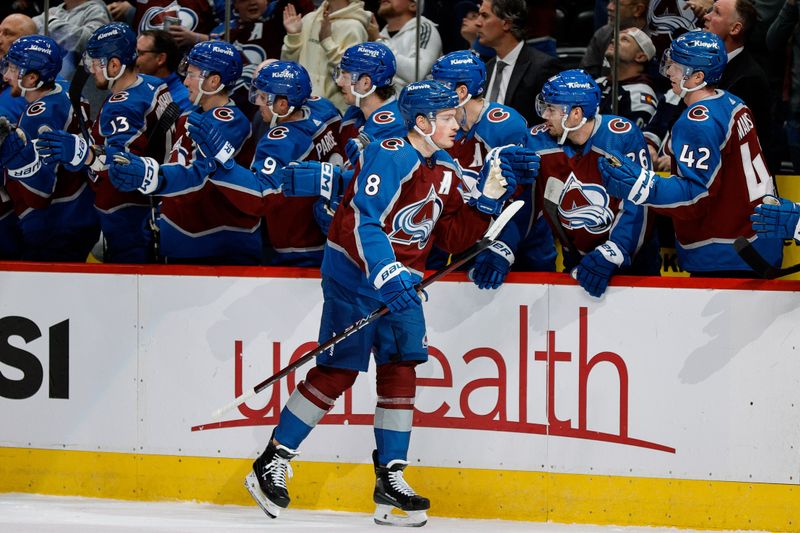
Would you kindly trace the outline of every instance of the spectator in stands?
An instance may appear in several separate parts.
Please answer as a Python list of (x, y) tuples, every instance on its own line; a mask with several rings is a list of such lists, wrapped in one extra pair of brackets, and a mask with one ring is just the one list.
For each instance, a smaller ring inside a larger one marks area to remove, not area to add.
[[(602, 99), (600, 108), (601, 114), (609, 114), (613, 113), (629, 119), (636, 123), (640, 128), (647, 124), (655, 113), (658, 99), (650, 76), (645, 72), (648, 64), (655, 54), (655, 48), (649, 36), (643, 31), (637, 28), (626, 28), (620, 32), (618, 59), (618, 71), (619, 85), (617, 111), (614, 113), (612, 97), (613, 71), (606, 77), (601, 77), (596, 80), (602, 92)], [(615, 49), (613, 40), (608, 46), (605, 56), (608, 61), (612, 63)]]
[[(721, 37), (725, 45), (728, 61), (718, 85), (723, 89), (741, 98), (750, 109), (754, 117), (759, 138), (770, 169), (774, 174), (779, 168), (779, 155), (772, 142), (772, 128), (770, 110), (770, 88), (766, 73), (745, 47), (745, 42), (757, 19), (757, 13), (751, 0), (717, 0), (712, 10), (704, 17), (705, 29)], [(660, 101), (656, 114), (646, 128), (645, 134), (651, 149), (651, 157), (661, 144), (667, 132), (683, 109), (683, 104), (674, 100), (674, 94), (667, 93), (667, 98)], [(667, 170), (668, 158), (662, 156), (653, 158), (655, 170)]]
[(789, 88), (788, 94), (782, 95), (784, 100), (783, 104), (782, 125), (786, 138), (788, 153), (795, 174), (800, 173), (800, 25), (800, 8), (796, 0), (786, 0), (780, 12), (767, 33), (766, 45), (770, 53), (782, 56), (791, 40), (791, 47), (788, 52), (791, 56), (790, 66), (784, 74), (785, 78), (784, 82)]
[(386, 24), (380, 32), (378, 41), (387, 45), (395, 55), (397, 63), (397, 69), (394, 78), (394, 85), (398, 93), (404, 86), (413, 81), (423, 79), (428, 75), (433, 64), (442, 54), (442, 42), (436, 24), (424, 16), (420, 16), (419, 67), (417, 73), (417, 33), (416, 12), (419, 6), (415, 0), (382, 0), (378, 10), (378, 16), (386, 20)]
[(37, 29), (35, 22), (30, 17), (20, 14), (11, 14), (4, 18), (0, 26), (0, 58), (4, 57), (12, 43), (19, 37), (36, 33)]
[(527, 7), (524, 0), (483, 0), (479, 11), (478, 32), (480, 43), (495, 50), (497, 55), (487, 63), (487, 76), (486, 93), (489, 101), (500, 103), (513, 108), (524, 116), (529, 125), (541, 122), (541, 118), (535, 112), (535, 96), (540, 92), (546, 80), (561, 70), (557, 59), (525, 45), (525, 37), (524, 28), (526, 23)]
[[(615, 0), (609, 0), (608, 5), (608, 23), (596, 31), (589, 42), (585, 54), (578, 66), (596, 79), (604, 74), (603, 69), (606, 51), (613, 38), (614, 27), (617, 14), (615, 10)], [(644, 28), (647, 24), (647, 13), (649, 0), (621, 0), (620, 5), (620, 28)]]
[(304, 66), (311, 79), (312, 95), (326, 98), (332, 101), (341, 112), (348, 108), (331, 74), (333, 68), (338, 65), (344, 51), (351, 46), (366, 41), (368, 37), (367, 29), (373, 14), (365, 10), (363, 0), (325, 0), (319, 8), (301, 17), (292, 4), (287, 5), (283, 14), (283, 21), (286, 32), (281, 53), (281, 60), (295, 61)]
[(485, 61), (494, 57), (495, 51), (491, 48), (480, 44), (478, 34), (478, 24), (480, 0), (461, 0), (455, 7), (456, 18), (460, 21), (460, 35), (464, 41), (462, 49), (469, 49), (475, 52)]
[(166, 84), (172, 96), (173, 101), (179, 106), (182, 112), (187, 111), (191, 106), (188, 90), (183, 83), (182, 79), (176, 72), (181, 59), (181, 55), (177, 45), (169, 33), (163, 30), (144, 30), (137, 39), (137, 52), (136, 67), (140, 73), (156, 76)]

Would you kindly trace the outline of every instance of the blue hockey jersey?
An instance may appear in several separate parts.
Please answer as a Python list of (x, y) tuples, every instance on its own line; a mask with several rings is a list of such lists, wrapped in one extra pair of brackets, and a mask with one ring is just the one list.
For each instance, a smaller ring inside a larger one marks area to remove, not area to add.
[[(38, 165), (39, 157), (35, 150), (31, 150), (26, 164), (36, 169), (33, 173), (18, 177), (9, 169), (7, 176), (6, 189), (13, 202), (22, 238), (21, 258), (25, 260), (85, 262), (89, 252), (98, 239), (99, 231), (97, 216), (93, 207), (94, 196), (87, 182), (85, 171), (72, 172), (60, 165)], [(56, 83), (55, 87), (36, 101), (30, 103), (19, 119), (18, 127), (24, 131), (29, 142), (34, 142), (44, 130), (62, 130), (75, 133), (79, 131), (77, 118), (65, 89), (66, 84)]]
[[(650, 237), (652, 222), (647, 209), (610, 196), (604, 187), (597, 160), (607, 155), (609, 150), (619, 151), (648, 168), (652, 167), (642, 132), (628, 119), (612, 115), (596, 115), (593, 133), (583, 146), (577, 147), (568, 142), (561, 146), (548, 132), (545, 124), (531, 128), (527, 141), (527, 147), (537, 152), (541, 158), (539, 174), (533, 187), (526, 190), (527, 202), (535, 208), (522, 210), (503, 232), (501, 239), (513, 249), (517, 247), (524, 249), (527, 238), (527, 229), (540, 212), (562, 244), (565, 267), (569, 270), (577, 264), (582, 256), (607, 241), (613, 241), (626, 255), (625, 267), (629, 267), (634, 257)], [(655, 256), (642, 263), (650, 274), (659, 261)], [(657, 253), (656, 247), (647, 247), (648, 253)]]
[(729, 271), (746, 271), (751, 269), (738, 255), (731, 244), (739, 236), (748, 237), (762, 256), (774, 265), (780, 265), (782, 258), (782, 240), (757, 237), (748, 218), (764, 196), (775, 194), (774, 181), (767, 168), (751, 111), (739, 98), (723, 90), (717, 90), (715, 94), (688, 106), (673, 126), (667, 151), (672, 158), (672, 178), (658, 181), (646, 200), (656, 211), (671, 217), (674, 223), (679, 265), (688, 272)]
[[(18, 257), (20, 246), (20, 234), (18, 220), (14, 212), (13, 205), (10, 197), (5, 189), (4, 185), (0, 185), (0, 259), (14, 259)], [(11, 88), (0, 80), (0, 116), (5, 116), (11, 124), (16, 124), (27, 106), (27, 103), (23, 97), (15, 97), (11, 95)]]
[[(226, 187), (220, 187), (213, 175), (207, 176), (193, 163), (198, 156), (198, 147), (187, 134), (186, 127), (187, 114), (182, 115), (168, 138), (175, 139), (169, 159), (170, 163), (161, 167), (159, 188), (154, 194), (161, 197), (158, 222), (161, 254), (173, 262), (199, 262), (217, 264), (237, 264), (246, 265), (261, 264), (262, 249), (259, 217), (249, 214), (230, 200)], [(203, 114), (211, 118), (213, 126), (238, 150), (251, 135), (250, 121), (230, 100), (227, 105), (210, 109)]]
[[(141, 156), (149, 156), (162, 163), (167, 150), (165, 146), (159, 146), (153, 151), (148, 151), (149, 133), (153, 131), (165, 108), (172, 100), (167, 87), (159, 78), (140, 74), (137, 80), (129, 87), (108, 96), (102, 106), (92, 129), (92, 135), (96, 144), (105, 147), (107, 158), (118, 152), (128, 151)], [(107, 169), (98, 173), (90, 172), (95, 193), (95, 205), (100, 215), (100, 223), (106, 242), (105, 262), (145, 263), (152, 260), (152, 234), (147, 223), (151, 215), (150, 199), (139, 192), (119, 192), (108, 179)]]

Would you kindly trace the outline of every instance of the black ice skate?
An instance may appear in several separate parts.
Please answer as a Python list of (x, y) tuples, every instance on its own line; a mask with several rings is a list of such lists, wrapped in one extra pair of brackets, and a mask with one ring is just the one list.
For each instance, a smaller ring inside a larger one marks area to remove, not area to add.
[[(376, 476), (376, 483), (373, 495), (373, 501), (377, 504), (374, 518), (375, 524), (384, 525), (414, 527), (420, 527), (426, 524), (427, 520), (426, 512), (430, 507), (430, 502), (427, 498), (417, 495), (403, 478), (403, 471), (408, 464), (405, 460), (394, 460), (384, 467), (379, 465), (377, 451), (373, 451), (373, 460)], [(393, 514), (394, 509), (401, 510), (405, 514)]]
[(287, 478), (292, 476), (292, 469), (288, 462), (299, 453), (281, 445), (275, 445), (271, 438), (266, 450), (253, 462), (253, 470), (246, 476), (245, 485), (251, 495), (266, 514), (272, 518), (277, 518), (281, 510), (288, 507), (290, 499), (286, 485)]

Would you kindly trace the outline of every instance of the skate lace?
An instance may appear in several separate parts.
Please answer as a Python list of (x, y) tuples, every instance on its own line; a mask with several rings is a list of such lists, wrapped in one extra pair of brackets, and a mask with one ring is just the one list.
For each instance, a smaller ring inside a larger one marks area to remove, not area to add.
[(293, 474), (292, 468), (288, 460), (276, 455), (270, 463), (265, 466), (262, 475), (265, 481), (270, 476), (273, 484), (278, 487), (285, 489), (287, 477), (291, 478)]
[(396, 491), (410, 497), (416, 495), (416, 493), (404, 479), (402, 470), (397, 470), (399, 471), (389, 472), (388, 476), (391, 487)]

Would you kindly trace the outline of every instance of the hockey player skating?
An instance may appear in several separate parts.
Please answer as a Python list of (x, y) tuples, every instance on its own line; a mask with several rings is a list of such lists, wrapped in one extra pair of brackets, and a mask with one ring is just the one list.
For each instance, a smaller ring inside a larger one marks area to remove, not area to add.
[[(490, 151), (495, 148), (510, 145), (525, 145), (528, 129), (525, 119), (514, 109), (484, 98), (483, 91), (486, 79), (486, 69), (483, 61), (473, 51), (456, 51), (443, 56), (434, 63), (431, 72), (432, 78), (455, 90), (460, 98), (456, 117), (460, 125), (453, 147), (447, 151), (462, 167), (465, 183), (468, 188), (472, 187)], [(524, 271), (554, 271), (556, 254), (552, 234), (544, 220), (538, 219), (530, 228), (525, 250), (519, 250), (515, 261), (516, 269)], [(477, 267), (493, 258), (488, 251), (476, 259)], [(443, 260), (441, 251), (435, 250), (432, 256), (436, 255), (439, 263)], [(428, 268), (443, 266), (429, 261)]]
[(3, 61), (3, 76), (14, 96), (22, 96), (28, 104), (16, 127), (12, 127), (5, 116), (0, 117), (0, 132), (5, 138), (0, 149), (0, 163), (7, 171), (6, 187), (19, 220), (22, 239), (21, 259), (39, 261), (63, 261), (84, 262), (98, 237), (99, 231), (97, 216), (93, 207), (93, 195), (83, 172), (70, 171), (66, 166), (43, 165), (35, 147), (41, 133), (52, 130), (78, 131), (77, 114), (85, 111), (73, 109), (64, 87), (55, 80), (62, 66), (62, 51), (54, 39), (39, 35), (19, 37), (10, 47)]
[[(375, 520), (378, 524), (424, 525), (430, 502), (415, 492), (403, 478), (412, 426), (416, 376), (414, 367), (427, 359), (424, 316), (415, 284), (419, 283), (427, 254), (435, 241), (447, 251), (460, 252), (474, 243), (491, 221), (489, 215), (498, 212), (516, 184), (511, 167), (496, 153), (484, 167), (473, 203), (478, 209), (468, 206), (461, 197), (461, 171), (444, 150), (452, 146), (458, 127), (454, 112), (459, 99), (454, 92), (433, 80), (408, 84), (399, 97), (399, 109), (407, 129), (407, 136), (370, 143), (362, 157), (363, 162), (348, 187), (330, 228), (322, 268), (324, 304), (319, 337), (324, 341), (384, 303), (391, 312), (336, 345), (334, 349), (317, 357), (317, 363), (289, 398), (265, 451), (257, 458), (245, 484), (265, 512), (275, 518), (290, 502), (286, 483), (290, 472), (289, 461), (298, 454), (297, 448), (345, 390), (352, 386), (359, 372), (367, 370), (373, 347), (377, 370), (377, 402), (374, 425), (377, 448), (373, 453), (376, 481), (373, 499), (377, 505)], [(406, 512), (402, 517), (391, 513), (394, 508)]]
[(472, 273), (475, 283), (482, 288), (497, 288), (504, 280), (514, 261), (515, 255), (526, 249), (527, 229), (537, 217), (543, 216), (562, 245), (564, 266), (591, 296), (602, 297), (613, 274), (620, 271), (639, 274), (657, 274), (659, 266), (657, 244), (648, 239), (648, 216), (645, 208), (611, 198), (603, 185), (597, 162), (612, 150), (617, 150), (649, 167), (650, 161), (643, 135), (633, 123), (622, 117), (598, 114), (601, 94), (596, 82), (582, 70), (568, 70), (550, 78), (544, 85), (536, 101), (537, 112), (546, 122), (531, 129), (526, 146), (540, 155), (540, 176), (533, 187), (525, 191), (528, 210), (522, 210), (502, 233), (498, 242), (480, 256)]
[[(262, 263), (261, 217), (248, 214), (227, 198), (225, 188), (215, 182), (213, 173), (206, 163), (207, 159), (215, 156), (226, 164), (233, 164), (233, 159), (250, 135), (250, 121), (230, 98), (229, 92), (243, 71), (240, 52), (229, 42), (210, 41), (196, 44), (183, 60), (179, 70), (185, 74), (184, 85), (188, 88), (190, 100), (197, 106), (194, 112), (180, 116), (169, 138), (173, 147), (167, 164), (160, 165), (156, 159), (125, 152), (110, 160), (110, 177), (119, 189), (158, 196), (160, 200), (157, 223), (159, 231), (161, 253), (169, 263), (202, 264), (255, 265)], [(188, 133), (191, 123), (199, 124), (204, 129), (214, 129), (223, 143), (218, 150), (212, 153), (202, 151)]]
[[(152, 76), (138, 75), (135, 70), (136, 52), (136, 36), (127, 24), (113, 23), (98, 28), (88, 41), (83, 57), (84, 68), (93, 76), (97, 88), (111, 91), (102, 106), (92, 129), (93, 147), (81, 136), (58, 130), (43, 133), (37, 145), (41, 156), (47, 160), (60, 163), (70, 170), (78, 170), (89, 166), (95, 197), (95, 206), (100, 216), (100, 223), (105, 241), (104, 262), (146, 263), (153, 260), (153, 236), (148, 224), (151, 214), (150, 200), (139, 192), (124, 192), (117, 190), (109, 180), (107, 162), (116, 152), (127, 151), (142, 154), (148, 147), (149, 132), (153, 131), (164, 110), (172, 100), (167, 87), (161, 80)], [(166, 146), (158, 146), (150, 155), (162, 162), (166, 151)]]
[(716, 88), (727, 62), (726, 46), (717, 35), (702, 30), (683, 34), (673, 41), (662, 60), (661, 73), (670, 79), (673, 92), (683, 98), (687, 108), (673, 126), (668, 151), (672, 161), (673, 175), (663, 178), (614, 151), (614, 158), (600, 160), (600, 168), (610, 193), (638, 205), (647, 205), (672, 218), (675, 230), (679, 266), (694, 276), (754, 277), (755, 273), (739, 256), (731, 245), (738, 236), (746, 237), (758, 253), (772, 265), (780, 266), (782, 258), (782, 241), (767, 234), (756, 234), (750, 223), (750, 215), (764, 197), (775, 193), (773, 178), (767, 169), (751, 112), (738, 97)]

